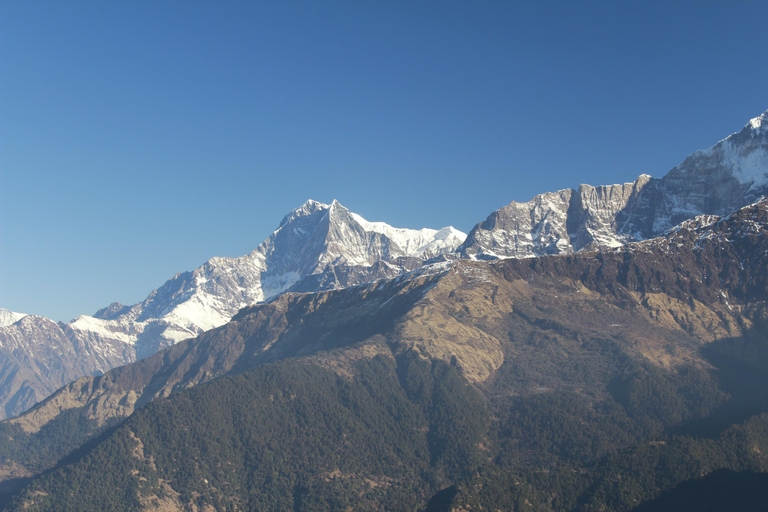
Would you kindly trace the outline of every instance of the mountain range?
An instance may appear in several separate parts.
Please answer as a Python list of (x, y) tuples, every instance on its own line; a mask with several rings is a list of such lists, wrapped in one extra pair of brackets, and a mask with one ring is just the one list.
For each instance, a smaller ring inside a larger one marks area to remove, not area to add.
[(42, 317), (0, 310), (0, 417), (11, 417), (24, 411), (60, 387), (81, 376), (98, 374), (143, 358), (183, 340), (225, 323), (241, 309), (287, 291), (314, 291), (339, 288), (373, 280), (393, 277), (418, 267), (428, 260), (454, 251), (467, 236), (453, 228), (415, 230), (395, 228), (381, 222), (369, 222), (335, 201), (329, 205), (310, 200), (284, 217), (277, 230), (250, 254), (236, 258), (213, 257), (195, 271), (179, 273), (139, 303), (129, 306), (113, 303), (90, 316), (82, 315), (63, 325)]
[(143, 358), (173, 344), (225, 323), (241, 309), (289, 290), (308, 292), (338, 288), (399, 275), (438, 257), (460, 257), (472, 259), (523, 258), (617, 246), (658, 236), (678, 223), (702, 214), (723, 215), (753, 202), (768, 193), (768, 111), (711, 148), (695, 152), (659, 180), (643, 174), (633, 183), (596, 187), (587, 185), (540, 195), (525, 203), (512, 203), (494, 212), (467, 235), (452, 228), (411, 230), (394, 228), (382, 222), (369, 222), (334, 201), (330, 206), (311, 200), (284, 217), (277, 230), (252, 253), (238, 258), (213, 258), (194, 271), (178, 273), (141, 302), (128, 307), (116, 302), (89, 316), (84, 314), (63, 325), (41, 317), (0, 310), (0, 417), (12, 417), (24, 411), (66, 383), (84, 375), (94, 375)]
[[(754, 395), (768, 361), (764, 335), (768, 300), (768, 123), (768, 111), (711, 148), (696, 152), (659, 180), (643, 174), (634, 183), (545, 193), (526, 203), (513, 203), (495, 212), (465, 236), (454, 229), (406, 230), (369, 222), (340, 205), (309, 201), (286, 216), (272, 236), (246, 257), (212, 259), (195, 271), (178, 274), (137, 305), (114, 304), (63, 326), (41, 317), (0, 311), (1, 396), (9, 420), (0, 424), (0, 473), (7, 489), (28, 485), (8, 506), (30, 510), (103, 509), (106, 503), (123, 503), (116, 509), (337, 509), (334, 498), (355, 509), (385, 510), (402, 509), (628, 510), (690, 479), (717, 471), (767, 471), (760, 447), (768, 449), (768, 420), (748, 418), (768, 410), (768, 401)], [(674, 476), (657, 473), (657, 468), (627, 469), (628, 460), (649, 450), (655, 458), (684, 458)], [(127, 492), (118, 499), (103, 492), (116, 486)], [(219, 443), (201, 452), (201, 436)], [(121, 483), (105, 483), (107, 466)], [(244, 459), (238, 446), (248, 445), (253, 457)], [(86, 481), (102, 483), (76, 493)], [(316, 461), (308, 467), (297, 461), (304, 456)], [(297, 442), (300, 431), (313, 442)], [(714, 441), (700, 441), (702, 431)]]
[(762, 201), (724, 217), (700, 216), (685, 222), (663, 236), (601, 251), (496, 261), (453, 260), (431, 264), (394, 278), (316, 293), (286, 293), (241, 310), (229, 323), (98, 377), (84, 377), (64, 387), (19, 417), (0, 423), (0, 469), (7, 490), (24, 489), (6, 497), (8, 510), (323, 510), (335, 509), (396, 510), (437, 510), (629, 510), (704, 475), (768, 472), (768, 399), (762, 394), (768, 362), (768, 265), (768, 202)]
[(768, 189), (768, 111), (748, 122), (744, 128), (709, 148), (695, 152), (659, 180), (643, 174), (633, 182), (620, 185), (599, 186), (581, 185), (576, 189), (566, 189), (537, 196), (527, 203), (512, 203), (494, 212), (483, 222), (474, 227), (458, 252), (464, 257), (475, 259), (492, 259), (510, 257), (533, 257), (548, 254), (567, 254), (583, 250), (617, 246), (658, 236), (681, 222), (699, 215), (724, 215), (764, 197)]

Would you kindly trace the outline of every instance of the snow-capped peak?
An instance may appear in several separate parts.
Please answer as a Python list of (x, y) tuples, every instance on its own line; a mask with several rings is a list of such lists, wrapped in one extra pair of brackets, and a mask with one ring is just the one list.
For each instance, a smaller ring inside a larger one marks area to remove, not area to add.
[(437, 240), (448, 240), (453, 237), (457, 238), (461, 238), (462, 240), (466, 238), (466, 234), (451, 226), (446, 227), (442, 228), (435, 233), (434, 238)]
[(689, 176), (701, 174), (701, 169), (708, 169), (708, 173), (713, 175), (717, 174), (725, 179), (731, 176), (737, 180), (741, 185), (747, 186), (750, 198), (754, 199), (762, 193), (768, 185), (768, 111), (752, 119), (739, 131), (720, 141), (712, 147), (698, 151), (689, 156), (683, 163), (671, 171), (670, 174), (681, 173)]
[(28, 315), (27, 314), (14, 312), (6, 309), (0, 308), (0, 327), (9, 326)]
[(304, 204), (294, 211), (314, 211), (320, 209), (327, 209), (330, 205), (312, 199), (308, 199)]
[[(466, 238), (466, 234), (452, 227), (446, 227), (439, 230), (427, 228), (419, 229), (396, 228), (384, 222), (371, 222), (356, 213), (351, 212), (336, 199), (329, 204), (310, 199), (301, 206), (285, 216), (278, 229), (270, 239), (278, 243), (274, 238), (278, 232), (285, 229), (290, 225), (293, 234), (300, 235), (305, 241), (309, 239), (313, 226), (304, 224), (300, 225), (296, 222), (299, 218), (307, 218), (320, 212), (328, 212), (335, 221), (344, 224), (355, 223), (366, 233), (384, 235), (399, 251), (402, 255), (423, 258), (427, 258), (455, 250)], [(263, 243), (260, 252), (266, 255), (271, 252)], [(357, 243), (346, 239), (345, 243)], [(343, 231), (349, 235), (353, 232)]]
[[(404, 273), (418, 266), (425, 260), (453, 250), (464, 240), (465, 235), (452, 228), (415, 230), (394, 228), (383, 222), (371, 223), (351, 212), (336, 200), (326, 204), (311, 199), (286, 215), (277, 230), (249, 255), (236, 258), (212, 258), (198, 269), (178, 274), (150, 294), (143, 302), (130, 306), (113, 304), (91, 316), (80, 316), (68, 324), (74, 335), (86, 339), (110, 340), (115, 347), (130, 347), (126, 362), (149, 355), (159, 349), (227, 322), (241, 308), (270, 298), (289, 289), (304, 291), (338, 288)], [(410, 261), (400, 261), (403, 256), (412, 257)]]
[(460, 245), (466, 238), (466, 234), (450, 226), (438, 230), (427, 228), (423, 228), (419, 230), (393, 227), (383, 222), (369, 222), (358, 214), (350, 213), (351, 216), (365, 231), (382, 234), (403, 250), (406, 255), (420, 257), (430, 257), (445, 252), (450, 252)]
[(330, 209), (330, 205), (326, 204), (310, 199), (304, 203), (304, 204), (285, 215), (279, 226), (278, 230), (298, 217), (304, 217), (312, 214), (318, 211)]
[(768, 129), (768, 110), (761, 115), (757, 117), (750, 120), (748, 124), (749, 127), (754, 130), (758, 130), (762, 131)]

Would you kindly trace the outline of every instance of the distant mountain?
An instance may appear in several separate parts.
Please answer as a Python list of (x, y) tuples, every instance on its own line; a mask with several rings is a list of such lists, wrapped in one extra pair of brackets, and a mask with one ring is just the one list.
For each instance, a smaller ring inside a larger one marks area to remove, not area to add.
[(17, 414), (64, 385), (84, 375), (93, 374), (94, 369), (114, 366), (120, 360), (111, 360), (103, 358), (100, 346), (81, 343), (73, 337), (71, 331), (46, 318), (32, 315), (23, 315), (20, 319), (9, 325), (0, 328), (0, 397), (0, 401), (8, 415)]
[(371, 223), (346, 209), (336, 201), (329, 205), (310, 200), (286, 216), (276, 231), (249, 255), (237, 258), (212, 258), (197, 270), (177, 274), (142, 302), (129, 307), (113, 304), (93, 315), (77, 317), (67, 325), (81, 338), (121, 341), (135, 350), (135, 358), (141, 359), (163, 348), (225, 323), (242, 308), (267, 299), (285, 291), (313, 291), (338, 288), (385, 277), (392, 277), (417, 267), (426, 259), (455, 250), (466, 235), (452, 228), (414, 230), (393, 228), (384, 223)]
[(26, 314), (10, 311), (6, 309), (0, 308), (0, 327), (4, 327), (12, 324), (23, 318)]
[(527, 203), (514, 202), (494, 212), (483, 222), (474, 227), (458, 251), (463, 257), (474, 259), (525, 258), (549, 254), (567, 254), (593, 248), (615, 247), (631, 242), (655, 237), (683, 221), (702, 214), (725, 215), (754, 202), (768, 194), (768, 112), (748, 122), (743, 129), (707, 149), (695, 152), (659, 180), (643, 174), (633, 183), (595, 187), (581, 184), (577, 189), (566, 189), (537, 196)]
[(697, 216), (656, 238), (609, 249), (535, 258), (494, 261), (453, 260), (430, 264), (393, 278), (314, 293), (285, 293), (240, 311), (229, 323), (99, 377), (86, 377), (66, 386), (21, 416), (0, 424), (0, 473), (9, 477), (33, 476), (72, 451), (55, 469), (35, 479), (11, 501), (8, 510), (97, 510), (108, 505), (121, 509), (286, 509), (627, 511), (688, 480), (719, 471), (768, 471), (768, 419), (754, 414), (768, 412), (768, 399), (754, 389), (763, 389), (768, 361), (765, 326), (768, 310), (768, 202), (762, 201), (723, 217)]
[(381, 222), (369, 222), (348, 210), (336, 201), (329, 205), (310, 200), (286, 216), (276, 231), (249, 255), (236, 258), (213, 258), (194, 271), (179, 273), (141, 302), (130, 306), (114, 303), (91, 316), (82, 315), (63, 326), (41, 317), (30, 317), (21, 325), (10, 322), (19, 315), (10, 312), (0, 315), (0, 320), (9, 325), (0, 327), (0, 342), (6, 350), (0, 369), (0, 405), (0, 417), (14, 416), (27, 409), (59, 387), (83, 375), (100, 374), (112, 368), (141, 359), (178, 342), (225, 323), (242, 308), (263, 301), (287, 290), (310, 291), (333, 289), (398, 275), (418, 267), (427, 259), (453, 252), (467, 235), (452, 228), (418, 230), (395, 228)]
[(213, 258), (194, 271), (177, 274), (140, 303), (129, 306), (113, 303), (91, 316), (83, 315), (64, 325), (49, 323), (24, 332), (70, 341), (71, 349), (62, 351), (60, 363), (49, 367), (39, 347), (45, 346), (44, 339), (25, 339), (13, 325), (0, 327), (0, 337), (14, 338), (14, 354), (1, 359), (7, 380), (0, 382), (0, 418), (19, 414), (74, 375), (95, 374), (149, 356), (159, 350), (226, 323), (241, 309), (288, 291), (305, 292), (336, 289), (401, 275), (431, 261), (461, 257), (475, 260), (536, 257), (618, 247), (659, 236), (678, 224), (699, 215), (726, 215), (768, 194), (768, 111), (710, 149), (695, 152), (660, 180), (643, 174), (633, 183), (595, 187), (586, 185), (540, 195), (525, 204), (515, 202), (495, 212), (466, 236), (453, 228), (412, 230), (394, 228), (383, 223), (369, 222), (335, 202), (329, 205), (311, 201), (285, 216), (278, 229), (253, 252), (238, 258)]

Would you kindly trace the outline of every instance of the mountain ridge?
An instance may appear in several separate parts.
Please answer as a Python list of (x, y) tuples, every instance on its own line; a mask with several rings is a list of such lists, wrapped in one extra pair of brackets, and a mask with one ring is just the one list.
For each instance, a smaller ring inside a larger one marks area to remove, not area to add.
[[(83, 314), (51, 335), (62, 339), (69, 338), (94, 375), (150, 355), (159, 350), (229, 321), (240, 309), (286, 291), (303, 292), (334, 289), (401, 275), (432, 261), (455, 258), (480, 259), (528, 258), (551, 254), (568, 254), (615, 247), (659, 236), (681, 222), (701, 214), (724, 215), (750, 203), (768, 191), (768, 112), (749, 121), (742, 129), (709, 148), (695, 152), (659, 180), (644, 174), (631, 183), (601, 186), (586, 185), (538, 195), (526, 203), (513, 202), (491, 214), (466, 236), (452, 228), (413, 230), (394, 228), (384, 223), (369, 222), (334, 201), (329, 205), (310, 200), (284, 216), (277, 230), (250, 254), (236, 258), (211, 258), (196, 270), (178, 273), (141, 302), (130, 306), (114, 303), (89, 316)], [(72, 373), (42, 372), (10, 354), (2, 377), (12, 379), (15, 392), (8, 400), (16, 404), (7, 408), (0, 399), (0, 415), (14, 416), (45, 396), (40, 394), (60, 386)], [(40, 332), (57, 329), (47, 324)], [(28, 352), (26, 357), (33, 362), (36, 354)], [(16, 375), (27, 375), (20, 382), (14, 381)]]
[[(245, 357), (248, 367), (286, 357), (304, 356), (352, 345), (376, 336), (381, 325), (393, 326), (398, 317), (409, 323), (408, 329), (396, 328), (399, 343), (455, 365), (473, 383), (486, 381), (503, 362), (499, 355), (500, 337), (471, 326), (482, 318), (502, 319), (505, 310), (517, 311), (527, 323), (531, 317), (511, 301), (487, 296), (485, 289), (491, 283), (498, 296), (501, 282), (513, 283), (506, 291), (514, 296), (520, 295), (520, 287), (539, 287), (542, 275), (564, 284), (542, 283), (556, 299), (558, 286), (580, 300), (594, 300), (593, 293), (608, 295), (631, 314), (644, 310), (642, 318), (662, 327), (658, 340), (671, 336), (664, 344), (680, 342), (679, 336), (692, 336), (705, 342), (737, 334), (751, 325), (728, 320), (726, 315), (741, 314), (745, 303), (768, 298), (768, 277), (762, 264), (768, 251), (768, 200), (740, 209), (736, 214), (724, 217), (705, 216), (686, 222), (665, 236), (612, 249), (569, 255), (553, 255), (531, 260), (514, 259), (486, 262), (459, 260), (429, 265), (398, 277), (339, 289), (306, 293), (284, 293), (262, 303), (244, 308), (227, 324), (180, 343), (129, 366), (114, 369), (104, 377), (85, 377), (60, 391), (78, 394), (85, 381), (110, 388), (115, 385), (120, 398), (96, 399), (100, 403), (120, 404), (131, 386), (117, 384), (121, 375), (135, 375), (138, 368), (149, 367), (169, 381), (164, 384), (150, 386), (155, 397), (215, 378), (223, 371), (242, 371)], [(439, 322), (424, 313), (424, 309), (442, 304), (435, 294), (460, 305), (467, 297), (494, 304), (498, 312), (485, 306), (466, 315), (458, 305), (448, 316), (442, 311)], [(50, 418), (43, 404), (9, 422), (30, 425), (24, 430), (37, 431), (45, 424), (31, 418)], [(569, 323), (587, 325), (599, 330), (606, 318), (573, 318)], [(690, 318), (663, 312), (679, 308), (694, 309)], [(246, 336), (258, 338), (257, 351), (247, 348)], [(455, 324), (457, 334), (441, 335), (435, 324), (446, 330)], [(678, 361), (690, 361), (699, 344), (689, 346), (690, 353)], [(622, 327), (625, 337), (648, 336), (648, 332), (637, 334)], [(168, 363), (179, 357), (190, 358), (182, 365)], [(660, 301), (655, 295), (662, 287), (667, 298)], [(226, 339), (220, 348), (212, 349), (211, 342)], [(262, 328), (246, 327), (249, 318)], [(682, 265), (679, 253), (684, 253), (687, 265)], [(322, 312), (335, 307), (333, 317)], [(204, 357), (207, 363), (196, 362), (195, 357)], [(661, 365), (674, 365), (672, 357)], [(294, 318), (304, 318), (298, 324), (289, 320)], [(232, 353), (231, 342), (240, 347)], [(309, 314), (317, 318), (311, 322), (306, 318)], [(336, 339), (331, 346), (324, 339)], [(211, 374), (212, 365), (220, 368)], [(227, 362), (218, 358), (225, 353)], [(472, 348), (463, 351), (462, 344)]]
[[(190, 417), (201, 396), (214, 393), (204, 404), (226, 400), (226, 411), (239, 411), (230, 391), (256, 378), (267, 394), (253, 397), (259, 411), (291, 411), (299, 404), (289, 448), (300, 445), (301, 432), (313, 432), (331, 420), (306, 423), (340, 389), (365, 383), (372, 365), (422, 410), (416, 417), (438, 414), (408, 430), (424, 436), (429, 450), (419, 458), (424, 465), (458, 442), (472, 440), (459, 460), (472, 461), (466, 470), (439, 469), (424, 487), (433, 493), (472, 476), (481, 467), (532, 468), (540, 474), (570, 464), (587, 464), (633, 446), (653, 446), (665, 430), (708, 417), (731, 398), (718, 387), (712, 360), (703, 349), (746, 362), (768, 361), (762, 326), (768, 316), (768, 276), (764, 262), (768, 248), (768, 202), (762, 201), (724, 217), (702, 216), (684, 223), (661, 237), (620, 247), (535, 258), (491, 261), (455, 260), (429, 265), (397, 277), (333, 290), (283, 294), (240, 311), (230, 323), (174, 345), (136, 363), (112, 370), (101, 377), (87, 377), (68, 385), (26, 413), (0, 424), (3, 432), (35, 450), (46, 449), (48, 460), (5, 459), (0, 473), (19, 476), (37, 473), (89, 438), (131, 416), (128, 426), (144, 421), (162, 438), (176, 436), (153, 413), (184, 404), (185, 414), (172, 416), (183, 437), (223, 418), (237, 426), (235, 441), (242, 425), (220, 410), (208, 419), (209, 406)], [(66, 490), (73, 466), (66, 466), (37, 481), (23, 497), (29, 505), (45, 503), (54, 485)], [(199, 484), (163, 473), (168, 485), (165, 491), (151, 490), (152, 497), (178, 496), (180, 510), (192, 498), (182, 497)], [(443, 437), (453, 418), (482, 418), (478, 435), (462, 432)], [(450, 398), (461, 389), (472, 393), (473, 414), (442, 409), (456, 404)], [(186, 449), (173, 449), (163, 472), (205, 460), (187, 460)], [(403, 406), (359, 418), (363, 425), (376, 425), (403, 412)], [(319, 486), (344, 465), (309, 465)], [(146, 429), (130, 431), (144, 443), (145, 457), (160, 456), (164, 443), (149, 445)], [(283, 449), (275, 446), (258, 452), (255, 469), (285, 458), (269, 456)], [(229, 502), (232, 498), (228, 478), (216, 480), (216, 498)], [(325, 377), (301, 391), (303, 374), (319, 369)], [(428, 381), (428, 374), (453, 375), (450, 394), (439, 380)], [(193, 453), (209, 440), (193, 437), (183, 441)], [(54, 445), (74, 423), (78, 439)], [(378, 482), (399, 473), (384, 469), (368, 476)], [(287, 372), (285, 382), (276, 388), (269, 383), (275, 372)], [(329, 454), (346, 446), (343, 435), (334, 438)], [(542, 414), (554, 416), (559, 423), (536, 426)], [(423, 403), (421, 396), (434, 392), (443, 398)], [(149, 479), (156, 469), (140, 467), (138, 474)], [(247, 439), (260, 439), (276, 429), (255, 432)], [(317, 398), (307, 401), (314, 386), (323, 386)], [(0, 451), (7, 455), (8, 440), (0, 436)], [(589, 473), (602, 486), (614, 481)], [(358, 496), (356, 492), (338, 489), (335, 495)], [(351, 408), (346, 390), (338, 399)], [(296, 382), (298, 391), (288, 391), (288, 382)], [(375, 406), (390, 403), (381, 395)], [(461, 494), (469, 499), (475, 486)]]
[(550, 254), (570, 253), (595, 247), (610, 247), (655, 237), (683, 221), (699, 215), (725, 215), (754, 202), (768, 194), (768, 111), (748, 122), (741, 130), (706, 149), (696, 151), (662, 177), (657, 179), (645, 174), (630, 183), (597, 187), (582, 184), (577, 188), (542, 194), (524, 203), (513, 202), (494, 212), (484, 221), (474, 227), (458, 251), (461, 256), (473, 259), (524, 258)]
[[(352, 213), (335, 200), (329, 205), (310, 200), (285, 216), (276, 231), (249, 254), (234, 258), (213, 257), (193, 271), (180, 272), (148, 295), (144, 301), (129, 306), (113, 303), (90, 316), (80, 315), (67, 324), (59, 325), (38, 317), (46, 325), (37, 331), (46, 331), (51, 339), (70, 340), (69, 359), (58, 364), (64, 372), (40, 372), (33, 367), (19, 374), (16, 369), (27, 366), (22, 359), (6, 356), (9, 363), (0, 375), (11, 380), (14, 393), (5, 403), (0, 398), (0, 415), (7, 417), (20, 413), (74, 377), (103, 373), (112, 368), (144, 358), (178, 342), (224, 324), (242, 308), (291, 289), (304, 291), (330, 289), (392, 276), (417, 268), (426, 259), (451, 251), (463, 241), (464, 234), (451, 228), (414, 230), (394, 228), (384, 223), (372, 223)], [(25, 357), (36, 360), (35, 349), (43, 341), (30, 339)], [(17, 343), (12, 350), (25, 350), (24, 343)], [(0, 344), (4, 329), (12, 329), (13, 325), (0, 328)], [(69, 371), (68, 366), (78, 368), (78, 372)]]

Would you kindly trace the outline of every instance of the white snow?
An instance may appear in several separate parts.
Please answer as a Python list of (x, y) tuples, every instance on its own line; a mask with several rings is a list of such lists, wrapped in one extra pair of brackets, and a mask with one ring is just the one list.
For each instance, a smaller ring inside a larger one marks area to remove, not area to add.
[(751, 184), (750, 190), (763, 186), (768, 185), (768, 152), (765, 147), (759, 147), (747, 152), (734, 148), (730, 141), (724, 141), (723, 146), (723, 163), (733, 169), (733, 175), (743, 184)]
[(0, 327), (8, 326), (13, 324), (28, 315), (23, 313), (19, 313), (11, 311), (6, 309), (0, 308)]
[(137, 338), (137, 334), (143, 331), (143, 325), (137, 322), (131, 327), (136, 327), (125, 333), (125, 326), (118, 320), (105, 320), (96, 318), (86, 315), (82, 315), (75, 318), (68, 326), (74, 330), (92, 333), (104, 338), (121, 342), (130, 345), (134, 345)]
[[(223, 312), (228, 309), (220, 298), (209, 294), (201, 293), (197, 293), (171, 310), (168, 314), (164, 315), (162, 319), (174, 326), (183, 327), (191, 333), (187, 337), (219, 326), (229, 321), (232, 315)], [(244, 306), (246, 304), (237, 304), (234, 309)]]
[(466, 238), (466, 234), (450, 226), (438, 230), (427, 228), (419, 229), (395, 228), (383, 222), (369, 222), (357, 213), (349, 212), (353, 219), (366, 231), (382, 234), (388, 238), (404, 251), (406, 255), (418, 257), (429, 251), (437, 251), (448, 248), (457, 248)]
[(741, 184), (750, 185), (750, 191), (768, 185), (768, 147), (763, 139), (768, 131), (768, 112), (764, 112), (761, 116), (751, 119), (744, 129), (752, 130), (752, 136), (745, 142), (740, 136), (743, 132), (738, 132), (720, 141), (713, 146), (694, 153), (688, 158), (694, 160), (698, 158), (714, 160), (726, 169), (730, 169), (733, 175)]
[(752, 119), (749, 121), (749, 125), (753, 130), (764, 129), (768, 127), (768, 111), (762, 114), (762, 115)]
[(300, 280), (302, 276), (297, 272), (292, 271), (276, 276), (272, 276), (261, 279), (261, 287), (263, 291), (262, 295), (262, 299), (276, 295), (288, 289)]

